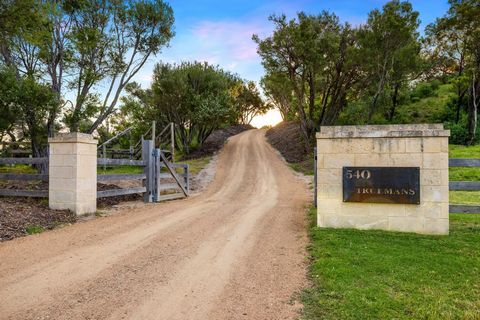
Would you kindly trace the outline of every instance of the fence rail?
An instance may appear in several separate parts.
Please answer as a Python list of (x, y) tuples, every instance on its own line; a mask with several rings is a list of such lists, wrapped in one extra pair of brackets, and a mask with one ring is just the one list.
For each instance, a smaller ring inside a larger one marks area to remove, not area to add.
[(98, 158), (97, 161), (97, 165), (122, 165), (141, 166), (145, 166), (146, 162), (142, 160), (119, 159), (103, 158)]
[(48, 162), (48, 157), (43, 157), (39, 158), (0, 158), (0, 164), (47, 164)]
[[(449, 184), (449, 191), (480, 191), (480, 182), (476, 181), (451, 181)], [(480, 214), (480, 198), (479, 200), (479, 205), (453, 204), (449, 205), (449, 213), (457, 213)], [(480, 159), (455, 158), (451, 158), (449, 161), (449, 167), (480, 167)]]
[(142, 174), (103, 174), (97, 175), (97, 181), (109, 181), (128, 180), (141, 180), (146, 179), (146, 175), (144, 173)]
[(449, 160), (449, 167), (480, 167), (480, 159), (476, 159), (458, 158), (452, 158), (450, 159)]
[[(48, 190), (38, 190), (18, 189), (14, 189), (4, 188), (0, 190), (0, 196), (23, 197), (39, 197), (44, 198), (48, 197)], [(15, 181), (41, 181), (48, 182), (49, 178), (49, 174), (29, 174), (7, 173), (0, 173), (0, 180)], [(0, 158), (0, 165), (25, 164), (39, 164), (48, 165), (49, 160), (48, 157), (44, 157), (40, 158)]]
[(146, 187), (130, 187), (132, 188), (115, 189), (107, 190), (97, 191), (97, 198), (99, 198), (117, 196), (125, 195), (142, 193), (146, 192)]
[(0, 173), (0, 180), (9, 180), (30, 181), (34, 181), (36, 180), (48, 182), (49, 178), (49, 174), (26, 174), (6, 173)]
[(0, 189), (0, 196), (29, 197), (48, 197), (49, 190), (28, 190), (8, 189)]
[[(144, 186), (139, 187), (133, 187), (117, 189), (113, 189), (97, 191), (97, 198), (109, 197), (143, 193), (147, 192), (147, 188)], [(97, 175), (97, 182), (103, 182), (125, 180), (139, 180), (144, 181), (147, 177), (145, 173), (140, 174), (101, 174)], [(149, 162), (142, 160), (120, 159), (102, 158), (97, 158), (97, 165), (124, 165), (146, 167)]]
[(480, 191), (480, 182), (474, 181), (451, 181), (449, 184), (449, 190), (452, 191)]
[(480, 206), (474, 205), (449, 205), (449, 212), (452, 213), (459, 213), (476, 214), (480, 213)]

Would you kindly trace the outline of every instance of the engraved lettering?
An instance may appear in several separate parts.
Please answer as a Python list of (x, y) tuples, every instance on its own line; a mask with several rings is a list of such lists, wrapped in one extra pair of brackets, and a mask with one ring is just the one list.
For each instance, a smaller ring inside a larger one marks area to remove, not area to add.
[(343, 167), (343, 185), (344, 201), (349, 202), (368, 202), (391, 203), (420, 204), (420, 189), (419, 168), (411, 167)]

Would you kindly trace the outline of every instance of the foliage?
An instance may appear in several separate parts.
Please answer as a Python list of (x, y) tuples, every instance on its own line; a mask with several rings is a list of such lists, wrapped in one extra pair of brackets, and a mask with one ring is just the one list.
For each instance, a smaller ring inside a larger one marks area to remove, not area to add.
[(202, 145), (205, 140), (215, 129), (240, 122), (249, 122), (252, 116), (265, 112), (270, 108), (263, 103), (254, 84), (243, 81), (235, 75), (205, 63), (193, 62), (195, 63), (185, 62), (177, 65), (165, 64), (157, 64), (154, 71), (153, 82), (150, 89), (142, 89), (138, 86), (132, 84), (128, 89), (129, 95), (123, 99), (122, 113), (139, 125), (149, 125), (151, 120), (155, 120), (160, 127), (172, 122), (175, 124), (177, 145), (182, 153), (189, 154), (194, 147)]
[[(354, 88), (359, 79), (356, 61), (359, 57), (354, 45), (355, 39), (355, 32), (348, 24), (340, 25), (339, 18), (335, 15), (325, 11), (316, 16), (299, 13), (297, 19), (287, 20), (286, 16), (271, 16), (270, 20), (274, 23), (275, 29), (273, 35), (262, 40), (256, 34), (252, 37), (258, 45), (258, 52), (262, 59), (262, 63), (266, 72), (262, 84), (267, 94), (274, 104), (280, 107), (284, 119), (292, 114), (300, 120), (300, 124), (305, 141), (308, 147), (315, 130), (320, 124), (331, 124), (335, 122), (339, 112), (345, 105), (349, 92), (346, 88)], [(285, 96), (291, 92), (291, 96)]]
[(35, 156), (42, 156), (44, 151), (40, 146), (46, 143), (47, 132), (46, 131), (49, 114), (55, 107), (58, 102), (57, 96), (51, 91), (48, 85), (37, 82), (33, 77), (29, 75), (17, 77), (14, 71), (10, 68), (4, 68), (0, 70), (0, 108), (2, 111), (2, 119), (0, 123), (4, 132), (15, 138), (13, 133), (16, 128), (15, 125), (21, 123), (23, 128), (24, 138), (28, 138), (31, 142), (32, 151)]
[(416, 78), (420, 63), (419, 53), (420, 49), (417, 30), (419, 25), (418, 14), (409, 2), (391, 1), (384, 5), (382, 12), (377, 9), (370, 12), (367, 24), (359, 29), (358, 42), (362, 50), (362, 55), (370, 57), (364, 64), (363, 68), (367, 76), (366, 83), (369, 88), (368, 92), (371, 97), (368, 113), (368, 120), (371, 120), (378, 109), (378, 104), (381, 98), (385, 99), (389, 95), (392, 101), (390, 109), (382, 110), (388, 120), (393, 120), (398, 102), (399, 91), (410, 81)]
[(438, 68), (447, 74), (453, 76), (452, 80), (456, 87), (457, 94), (455, 124), (460, 122), (462, 109), (467, 114), (466, 127), (468, 131), (468, 143), (474, 143), (477, 138), (478, 108), (480, 101), (480, 22), (478, 18), (480, 14), (480, 7), (477, 0), (449, 0), (450, 8), (445, 16), (438, 19), (435, 23), (428, 26), (427, 30), (429, 49), (429, 54), (438, 61)]
[(232, 94), (235, 99), (235, 112), (239, 115), (239, 119), (236, 121), (240, 124), (250, 124), (254, 117), (258, 115), (265, 114), (270, 108), (271, 110), (271, 105), (264, 103), (256, 86), (252, 80), (248, 82), (237, 82), (236, 86), (232, 87)]
[(309, 274), (313, 286), (302, 294), (304, 309), (301, 319), (410, 319), (414, 318), (431, 319), (477, 319), (480, 315), (480, 294), (478, 276), (480, 261), (480, 252), (477, 245), (480, 240), (480, 215), (451, 215), (450, 236), (431, 236), (379, 231), (366, 231), (343, 229), (321, 229), (313, 226), (315, 219), (315, 209), (310, 209), (310, 216), (313, 225), (310, 230), (311, 244), (309, 248), (311, 263)]
[(30, 226), (26, 226), (25, 231), (26, 229), (27, 234), (31, 235), (36, 234), (42, 233), (44, 230), (45, 229), (41, 226), (37, 225), (28, 225)]
[(450, 8), (446, 15), (427, 27), (424, 38), (420, 38), (419, 27), (419, 14), (409, 1), (391, 0), (381, 8), (370, 11), (366, 24), (355, 27), (340, 23), (338, 17), (333, 13), (325, 11), (317, 15), (298, 14), (297, 18), (288, 20), (285, 15), (269, 17), (274, 25), (274, 33), (263, 39), (253, 35), (266, 73), (261, 82), (262, 87), (269, 101), (280, 110), (284, 120), (299, 120), (308, 147), (308, 142), (321, 125), (344, 124), (369, 124), (443, 122), (453, 131), (452, 142), (466, 144), (479, 142), (477, 130), (480, 81), (480, 32), (478, 3), (474, 0), (449, 0)]
[[(25, 118), (38, 120), (38, 131), (47, 132), (49, 136), (53, 135), (60, 116), (64, 116), (64, 122), (71, 131), (84, 131), (92, 133), (112, 114), (116, 111), (116, 106), (122, 92), (151, 56), (156, 54), (173, 38), (173, 12), (170, 6), (161, 0), (146, 0), (124, 1), (117, 0), (71, 1), (28, 1), (6, 0), (0, 6), (0, 65), (14, 71), (15, 77), (10, 80), (19, 82), (18, 86), (29, 84), (30, 94), (37, 94), (41, 86), (49, 89), (56, 102), (50, 106), (46, 114), (37, 108), (24, 108)], [(18, 129), (24, 129), (24, 122), (17, 119), (10, 119), (7, 126), (2, 123), (0, 129), (13, 125)], [(107, 92), (103, 97), (94, 91), (100, 86), (107, 86)], [(67, 91), (74, 96), (73, 101), (64, 101)], [(32, 95), (31, 99), (42, 99)], [(28, 83), (21, 79), (28, 79)], [(46, 117), (46, 121), (39, 120)]]
[[(382, 116), (392, 121), (395, 114), (395, 109), (400, 102), (401, 91), (409, 82), (418, 76), (421, 63), (419, 56), (420, 46), (418, 39), (418, 12), (413, 11), (411, 4), (394, 0), (387, 3), (382, 10), (375, 10), (370, 13), (368, 21), (364, 26), (353, 28), (348, 24), (341, 24), (335, 14), (325, 11), (316, 16), (299, 13), (296, 19), (288, 20), (285, 15), (269, 17), (275, 28), (272, 36), (262, 39), (254, 35), (266, 74), (261, 82), (268, 98), (280, 109), (284, 119), (298, 119), (307, 144), (321, 125), (331, 125), (337, 122), (341, 113), (354, 101), (366, 100), (365, 96), (371, 97), (371, 103), (364, 103), (367, 112), (362, 111), (359, 115), (371, 122), (376, 112), (381, 112)], [(387, 95), (391, 95), (392, 107), (380, 110), (376, 107), (380, 101), (385, 105)]]

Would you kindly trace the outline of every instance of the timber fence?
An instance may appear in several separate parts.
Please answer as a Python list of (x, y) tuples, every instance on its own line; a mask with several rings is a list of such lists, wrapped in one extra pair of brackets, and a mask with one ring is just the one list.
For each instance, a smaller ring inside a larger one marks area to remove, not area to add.
[[(480, 181), (449, 181), (449, 191), (480, 191)], [(480, 198), (478, 198), (479, 203), (475, 205), (467, 204), (449, 204), (449, 213), (456, 213), (480, 214)], [(449, 168), (456, 167), (472, 167), (480, 169), (480, 159), (476, 159), (450, 158), (449, 161)], [(317, 154), (315, 147), (314, 152), (314, 204), (317, 208)]]
[[(49, 178), (49, 174), (47, 173), (40, 174), (10, 173), (0, 173), (0, 180), (15, 181), (39, 181), (48, 182)], [(34, 197), (48, 197), (48, 190), (38, 190), (20, 189), (0, 188), (0, 196), (11, 196)], [(39, 165), (43, 165), (47, 168), (49, 160), (47, 156), (42, 158), (0, 158), (0, 165), (13, 165), (18, 164)]]
[[(480, 191), (480, 181), (449, 181), (449, 191)], [(478, 199), (478, 205), (454, 204), (450, 204), (449, 209), (450, 213), (480, 213), (480, 199)], [(477, 167), (480, 171), (480, 159), (465, 159), (453, 158), (449, 160), (449, 167)]]

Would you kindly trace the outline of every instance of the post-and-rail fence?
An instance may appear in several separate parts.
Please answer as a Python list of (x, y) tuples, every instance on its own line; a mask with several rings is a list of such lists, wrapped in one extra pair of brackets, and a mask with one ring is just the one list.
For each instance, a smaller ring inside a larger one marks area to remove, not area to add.
[[(97, 174), (97, 182), (104, 182), (126, 180), (133, 180), (142, 181), (142, 186), (105, 190), (97, 190), (97, 198), (100, 198), (133, 194), (144, 194), (144, 202), (156, 202), (176, 199), (189, 196), (189, 168), (188, 164), (178, 163), (171, 162), (161, 149), (155, 148), (152, 140), (142, 140), (141, 153), (141, 159), (118, 159), (102, 157), (97, 158), (97, 166), (138, 166), (143, 168), (143, 173), (135, 174)], [(0, 180), (9, 181), (49, 181), (49, 174), (4, 173), (0, 173)], [(0, 196), (40, 197), (47, 198), (49, 194), (49, 190), (35, 190), (0, 188)], [(40, 164), (48, 166), (49, 158), (45, 157), (43, 158), (0, 158), (0, 165), (13, 165), (17, 164), (40, 165)]]
[(174, 123), (170, 123), (166, 126), (157, 135), (156, 130), (156, 122), (152, 121), (150, 128), (146, 132), (142, 134), (140, 139), (135, 144), (131, 141), (129, 149), (125, 149), (110, 147), (110, 145), (114, 144), (118, 139), (131, 133), (134, 127), (130, 127), (120, 132), (113, 137), (104, 142), (97, 147), (99, 157), (105, 158), (109, 158), (137, 160), (141, 158), (142, 154), (142, 142), (150, 137), (154, 142), (155, 147), (160, 148), (170, 162), (174, 162), (175, 146), (175, 128)]
[[(480, 181), (449, 181), (449, 191), (480, 191)], [(449, 204), (449, 213), (456, 213), (480, 214), (480, 198), (478, 205), (456, 204)], [(449, 161), (449, 167), (475, 167), (480, 169), (480, 159), (472, 158), (450, 158)], [(315, 147), (314, 152), (314, 204), (316, 208), (317, 206), (317, 152)]]
[[(449, 181), (449, 191), (480, 191), (480, 181)], [(450, 213), (480, 213), (480, 198), (478, 205), (452, 204), (449, 205), (449, 209)], [(480, 169), (480, 159), (470, 159), (454, 158), (450, 158), (449, 161), (449, 167), (475, 167)]]
[[(27, 181), (41, 181), (48, 182), (49, 177), (48, 173), (42, 174), (34, 174), (4, 173), (0, 173), (0, 180)], [(11, 189), (3, 188), (5, 189), (0, 189), (0, 196), (10, 196), (33, 197), (48, 197), (48, 190), (33, 190)], [(40, 165), (44, 165), (48, 167), (48, 157), (44, 157), (42, 158), (0, 158), (0, 165), (13, 165), (17, 164)]]

